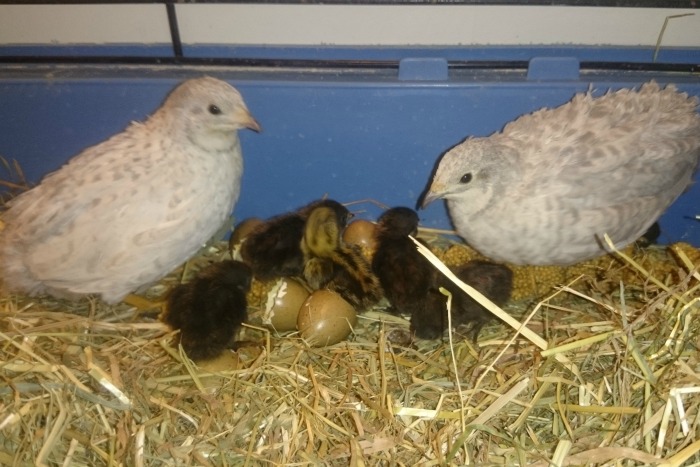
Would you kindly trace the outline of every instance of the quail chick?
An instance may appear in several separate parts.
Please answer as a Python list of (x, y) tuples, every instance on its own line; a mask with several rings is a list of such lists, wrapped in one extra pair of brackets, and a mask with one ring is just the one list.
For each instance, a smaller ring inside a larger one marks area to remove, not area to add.
[(209, 265), (190, 282), (176, 286), (169, 294), (166, 310), (161, 319), (174, 329), (180, 329), (179, 341), (190, 358), (197, 360), (209, 359), (217, 356), (231, 344), (236, 330), (247, 318), (247, 306), (246, 295), (250, 287), (252, 275), (250, 268), (242, 262), (226, 260)]
[(303, 276), (312, 289), (326, 288), (336, 292), (354, 307), (358, 311), (364, 311), (379, 301), (382, 293), (379, 282), (358, 246), (343, 244), (340, 238), (344, 224), (334, 209), (324, 206), (314, 208), (308, 217), (300, 246), (305, 258)]
[(517, 264), (546, 265), (568, 265), (607, 253), (603, 234), (608, 234), (617, 248), (622, 248), (638, 239), (683, 192), (691, 183), (700, 158), (700, 116), (697, 112), (698, 99), (680, 92), (671, 84), (662, 89), (656, 82), (648, 82), (638, 90), (624, 89), (595, 98), (589, 93), (578, 94), (568, 103), (553, 109), (545, 109), (520, 117), (489, 137), (470, 138), (448, 151), (439, 162), (432, 182), (423, 199), (423, 207), (440, 197), (446, 199), (451, 218), (459, 235), (472, 247), (493, 260)]
[[(513, 286), (513, 271), (504, 265), (482, 260), (473, 260), (468, 263), (455, 269), (454, 273), (461, 280), (474, 288), (500, 307), (504, 305), (510, 298)], [(465, 325), (470, 326), (473, 340), (477, 339), (480, 331), (485, 324), (493, 318), (492, 313), (487, 310), (443, 275), (440, 275), (440, 285), (452, 292), (452, 326)], [(446, 316), (443, 321), (447, 322)]]
[(636, 240), (635, 245), (639, 248), (646, 248), (651, 246), (657, 243), (659, 238), (661, 235), (661, 229), (659, 224), (660, 223), (656, 222), (649, 227), (649, 228), (641, 237)]
[(427, 259), (417, 251), (414, 243), (408, 236), (417, 234), (419, 219), (415, 211), (406, 207), (395, 207), (386, 211), (379, 217), (375, 231), (376, 247), (372, 263), (372, 270), (379, 279), (384, 295), (391, 305), (390, 311), (411, 316), (411, 323), (418, 337), (432, 336), (433, 332), (423, 331), (423, 321), (429, 322), (435, 318), (431, 315), (441, 313), (435, 302), (439, 297), (430, 296), (435, 292), (434, 288), (437, 272)]
[[(448, 326), (447, 307), (447, 297), (439, 291), (440, 286), (446, 289), (452, 294), (451, 310), (453, 327), (464, 325), (468, 326), (473, 340), (476, 341), (479, 333), (483, 326), (492, 318), (492, 314), (446, 277), (440, 273), (433, 287), (429, 291), (424, 306), (416, 310), (411, 320), (411, 330), (415, 332), (416, 336), (425, 339), (435, 339), (440, 337)], [(481, 260), (474, 260), (453, 270), (457, 277), (480, 292), (500, 307), (507, 302), (512, 291), (513, 275), (512, 271), (503, 265)]]
[(116, 303), (129, 293), (162, 277), (192, 256), (228, 220), (239, 195), (242, 166), (241, 147), (236, 130), (247, 128), (257, 131), (261, 128), (248, 110), (239, 92), (226, 82), (209, 77), (186, 80), (172, 91), (158, 110), (142, 123), (133, 123), (122, 132), (97, 145), (86, 149), (58, 170), (45, 177), (40, 184), (13, 199), (3, 217), (5, 227), (0, 234), (0, 273), (5, 291), (73, 297), (86, 294), (98, 294), (105, 302)]
[(300, 248), (304, 256), (304, 267), (303, 276), (309, 286), (314, 290), (322, 288), (334, 277), (335, 269), (331, 257), (340, 246), (340, 236), (342, 227), (339, 223), (337, 216), (331, 208), (319, 207), (312, 210), (306, 221)]
[(317, 207), (328, 207), (336, 214), (340, 228), (344, 227), (351, 216), (346, 207), (334, 200), (325, 199), (315, 201), (293, 212), (279, 215), (269, 219), (257, 227), (249, 234), (241, 245), (240, 252), (243, 261), (250, 265), (255, 276), (262, 280), (267, 280), (277, 277), (302, 275), (304, 266), (304, 256), (300, 247), (307, 219), (312, 211)]

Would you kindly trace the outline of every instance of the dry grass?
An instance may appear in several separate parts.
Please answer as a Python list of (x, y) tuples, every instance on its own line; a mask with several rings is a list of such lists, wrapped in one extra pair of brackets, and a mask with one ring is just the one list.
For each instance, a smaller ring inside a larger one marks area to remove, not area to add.
[[(524, 268), (515, 270), (517, 300), (506, 308), (512, 327), (496, 321), (484, 329), (477, 345), (455, 331), (441, 340), (399, 344), (409, 322), (376, 309), (363, 315), (349, 340), (324, 349), (311, 347), (294, 333), (280, 336), (255, 325), (262, 311), (251, 306), (251, 325), (241, 330), (241, 346), (214, 361), (195, 364), (171, 345), (172, 333), (158, 321), (159, 298), (176, 282), (190, 277), (201, 265), (226, 255), (219, 244), (152, 288), (146, 295), (112, 307), (88, 298), (77, 303), (13, 296), (0, 298), (0, 465), (16, 466), (303, 465), (582, 465), (700, 465), (700, 251), (687, 245), (626, 252), (567, 270)], [(474, 254), (454, 245), (434, 231), (431, 243), (446, 262)], [(5, 170), (17, 174), (3, 187), (19, 191), (26, 186), (18, 166), (1, 161)]]
[[(113, 308), (89, 299), (76, 304), (11, 297), (1, 298), (0, 366), (4, 383), (0, 388), (0, 465), (215, 465), (504, 465), (687, 465), (700, 463), (700, 358), (699, 281), (698, 264), (682, 253), (655, 252), (676, 264), (666, 277), (653, 277), (619, 261), (603, 275), (586, 275), (552, 290), (544, 299), (521, 301), (505, 309), (544, 341), (544, 350), (502, 323), (494, 323), (483, 330), (478, 346), (456, 333), (443, 341), (419, 341), (406, 348), (389, 342), (387, 335), (407, 328), (408, 322), (375, 310), (363, 316), (349, 341), (325, 348), (311, 348), (295, 335), (277, 336), (254, 326), (242, 330), (243, 346), (215, 361), (196, 366), (170, 345), (171, 333), (149, 313), (123, 303)], [(181, 270), (154, 290), (157, 295), (181, 277)], [(617, 281), (623, 270), (628, 283)]]

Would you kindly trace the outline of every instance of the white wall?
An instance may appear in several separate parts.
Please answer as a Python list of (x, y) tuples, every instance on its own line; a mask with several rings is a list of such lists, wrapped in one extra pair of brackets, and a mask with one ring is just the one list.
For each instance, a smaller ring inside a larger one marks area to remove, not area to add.
[[(177, 10), (183, 44), (203, 44), (207, 43), (253, 45), (486, 45), (569, 44), (592, 45), (598, 44), (654, 46), (667, 16), (689, 13), (693, 15), (670, 19), (663, 37), (663, 46), (700, 46), (700, 10), (542, 6), (416, 5), (343, 5), (177, 4)], [(164, 5), (0, 5), (0, 44), (50, 44), (169, 43), (169, 33)]]

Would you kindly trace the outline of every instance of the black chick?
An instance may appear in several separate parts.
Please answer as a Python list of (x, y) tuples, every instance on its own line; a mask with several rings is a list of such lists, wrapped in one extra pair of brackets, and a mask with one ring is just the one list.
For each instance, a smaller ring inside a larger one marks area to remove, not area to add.
[[(419, 219), (415, 211), (406, 207), (395, 207), (386, 211), (379, 217), (375, 235), (377, 244), (372, 263), (372, 269), (379, 280), (385, 296), (391, 305), (390, 311), (397, 314), (406, 314), (411, 316), (411, 322), (417, 336), (423, 338), (433, 337), (434, 332), (430, 329), (424, 329), (423, 325), (432, 323), (439, 312), (437, 309), (439, 297), (434, 296), (434, 288), (437, 272), (427, 259), (417, 251), (416, 246), (408, 236), (417, 234)], [(443, 326), (440, 320), (439, 327)]]
[(635, 243), (638, 248), (647, 248), (652, 245), (656, 244), (661, 234), (661, 229), (659, 223), (655, 221), (647, 230)]
[[(447, 327), (447, 310), (446, 305), (447, 297), (440, 293), (438, 288), (443, 287), (452, 293), (452, 302), (451, 306), (453, 327), (460, 325), (469, 325), (472, 338), (475, 342), (483, 326), (494, 316), (487, 310), (441, 273), (430, 296), (432, 301), (425, 314), (421, 314), (411, 324), (420, 338), (421, 334), (428, 338), (438, 338)], [(501, 306), (507, 302), (512, 292), (513, 274), (509, 268), (503, 265), (481, 260), (474, 260), (452, 271), (457, 277), (484, 295), (497, 305)]]
[(338, 217), (336, 210), (324, 206), (314, 208), (308, 218), (300, 246), (304, 254), (305, 262), (302, 275), (310, 287), (315, 290), (325, 288), (336, 292), (347, 301), (358, 311), (364, 311), (379, 301), (382, 293), (379, 282), (372, 272), (369, 264), (362, 254), (360, 248), (353, 245), (347, 245), (342, 242), (340, 236), (344, 223)]
[(231, 344), (236, 330), (247, 318), (247, 304), (246, 295), (250, 287), (252, 276), (250, 267), (239, 261), (226, 260), (209, 265), (204, 269), (190, 282), (178, 285), (169, 293), (166, 310), (160, 319), (173, 328), (180, 330), (179, 341), (190, 358), (196, 360), (209, 359), (217, 356)]
[(300, 247), (306, 222), (311, 212), (318, 207), (326, 207), (332, 209), (337, 216), (339, 225), (344, 228), (351, 216), (346, 207), (334, 200), (326, 199), (315, 201), (293, 212), (279, 215), (271, 218), (255, 228), (246, 238), (241, 247), (241, 257), (252, 269), (255, 276), (262, 280), (268, 280), (276, 277), (301, 275), (304, 267), (304, 257)]

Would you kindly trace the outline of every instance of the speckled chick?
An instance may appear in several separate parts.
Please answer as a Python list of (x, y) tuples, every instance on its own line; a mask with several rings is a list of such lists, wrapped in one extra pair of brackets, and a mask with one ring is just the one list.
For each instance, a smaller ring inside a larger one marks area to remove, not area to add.
[(344, 244), (341, 239), (343, 223), (334, 209), (325, 206), (315, 207), (310, 214), (305, 225), (303, 237), (300, 246), (304, 256), (303, 276), (308, 285), (314, 290), (325, 288), (336, 292), (359, 312), (365, 311), (381, 299), (382, 294), (379, 282), (358, 246)]
[(472, 247), (493, 260), (519, 264), (542, 265), (568, 265), (604, 254), (603, 237), (606, 232), (619, 249), (637, 240), (683, 192), (691, 182), (700, 157), (700, 116), (697, 112), (698, 99), (679, 92), (672, 84), (663, 88), (653, 81), (636, 90), (624, 89), (596, 97), (589, 93), (578, 94), (568, 103), (553, 109), (544, 109), (521, 117), (505, 126), (503, 130), (488, 137), (469, 138), (448, 151), (439, 162), (433, 180), (423, 199), (423, 206), (439, 198), (446, 199), (451, 218), (457, 231)]
[[(377, 246), (372, 261), (372, 270), (379, 279), (384, 295), (391, 305), (390, 311), (397, 314), (410, 315), (412, 324), (418, 337), (432, 337), (433, 333), (423, 329), (423, 322), (431, 322), (435, 319), (441, 324), (439, 307), (437, 308), (431, 295), (437, 275), (437, 271), (424, 256), (419, 253), (409, 235), (416, 235), (419, 222), (418, 214), (412, 209), (405, 207), (394, 207), (384, 212), (378, 219), (375, 232)], [(436, 319), (433, 315), (438, 315)]]
[(176, 330), (180, 330), (179, 341), (190, 358), (197, 360), (209, 359), (217, 356), (232, 343), (236, 329), (247, 319), (247, 307), (246, 294), (250, 288), (252, 273), (249, 267), (242, 262), (227, 260), (213, 263), (204, 269), (190, 282), (176, 286), (169, 294), (166, 309), (160, 319)]
[(3, 217), (5, 228), (0, 235), (0, 276), (6, 291), (74, 297), (85, 294), (96, 294), (109, 303), (118, 302), (127, 294), (162, 277), (192, 256), (227, 221), (238, 198), (243, 164), (237, 130), (244, 128), (259, 130), (259, 125), (249, 112), (239, 92), (226, 82), (209, 77), (186, 80), (173, 90), (159, 109), (143, 123), (133, 123), (122, 132), (95, 146), (86, 149), (61, 168), (45, 177), (39, 185), (13, 199)]
[(300, 246), (304, 234), (304, 230), (308, 217), (316, 207), (329, 207), (337, 217), (340, 228), (344, 228), (351, 216), (347, 208), (338, 202), (330, 199), (323, 199), (314, 201), (295, 211), (270, 218), (253, 230), (241, 245), (240, 252), (243, 261), (250, 265), (256, 277), (263, 280), (267, 280), (277, 277), (302, 275), (304, 266), (304, 256)]

